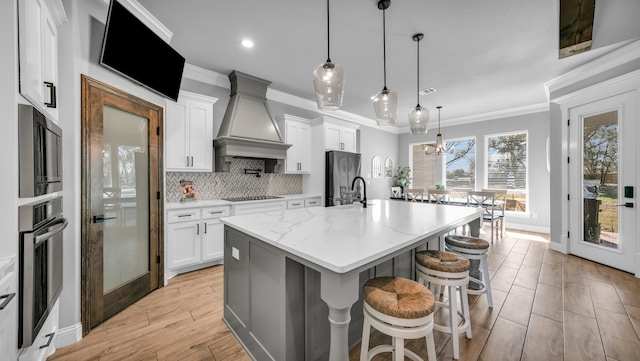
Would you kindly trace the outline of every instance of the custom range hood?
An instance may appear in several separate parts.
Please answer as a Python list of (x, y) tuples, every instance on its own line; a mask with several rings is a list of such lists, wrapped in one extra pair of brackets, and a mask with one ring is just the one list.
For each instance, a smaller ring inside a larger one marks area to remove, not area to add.
[(229, 75), (231, 86), (231, 96), (217, 137), (214, 141), (216, 157), (215, 168), (216, 172), (228, 172), (233, 158), (252, 158), (265, 159), (265, 173), (277, 172), (279, 168), (284, 162), (287, 150), (291, 145), (285, 144), (278, 127), (270, 112), (266, 99), (267, 88), (271, 82), (243, 73), (234, 70)]

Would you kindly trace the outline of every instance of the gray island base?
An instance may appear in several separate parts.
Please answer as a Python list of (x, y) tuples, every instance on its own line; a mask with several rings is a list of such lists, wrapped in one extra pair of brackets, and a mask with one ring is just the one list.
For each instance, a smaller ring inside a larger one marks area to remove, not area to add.
[(465, 224), (469, 224), (472, 235), (479, 235), (482, 210), (463, 207), (374, 200), (364, 208), (349, 205), (325, 208), (317, 207), (222, 218), (225, 225), (224, 320), (253, 360), (271, 360), (284, 361), (317, 360), (347, 361), (349, 349), (360, 342), (363, 317), (360, 293), (363, 284), (372, 277), (387, 275), (414, 278), (414, 256), (416, 249), (436, 249), (440, 247), (438, 237)]

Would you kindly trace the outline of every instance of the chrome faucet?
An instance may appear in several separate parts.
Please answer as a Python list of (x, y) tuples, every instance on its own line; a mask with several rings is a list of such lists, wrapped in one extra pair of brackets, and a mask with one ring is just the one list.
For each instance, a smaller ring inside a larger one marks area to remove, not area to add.
[(361, 181), (362, 179), (363, 187), (363, 197), (361, 201), (364, 209), (365, 208), (367, 207), (366, 188), (366, 182), (364, 178), (360, 176), (357, 176), (353, 179), (351, 189), (353, 191), (355, 186), (356, 180), (360, 179)]

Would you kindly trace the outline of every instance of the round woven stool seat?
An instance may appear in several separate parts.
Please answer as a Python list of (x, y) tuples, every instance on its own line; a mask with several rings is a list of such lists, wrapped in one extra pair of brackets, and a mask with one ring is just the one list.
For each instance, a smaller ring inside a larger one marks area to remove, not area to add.
[(469, 237), (457, 235), (450, 235), (445, 237), (445, 243), (452, 246), (461, 248), (470, 249), (488, 249), (490, 245), (489, 242), (479, 238)]
[(459, 255), (449, 252), (429, 250), (427, 251), (422, 251), (416, 252), (415, 260), (419, 264), (427, 268), (444, 272), (451, 272), (455, 273), (468, 271), (470, 267), (470, 263), (468, 259)]
[[(436, 361), (435, 345), (433, 337), (434, 322), (433, 315), (436, 303), (432, 292), (422, 284), (409, 279), (398, 277), (378, 277), (368, 280), (363, 287), (363, 331), (362, 335), (360, 361), (370, 361), (377, 355), (383, 353), (391, 353), (394, 360), (405, 360), (405, 356), (414, 361), (425, 361), (419, 355), (405, 347), (405, 339), (415, 339), (424, 338), (427, 346), (428, 361)], [(369, 341), (371, 333), (371, 327), (392, 338), (391, 344), (381, 344), (369, 349)]]
[(432, 313), (435, 308), (435, 300), (432, 292), (422, 285), (417, 282), (408, 279), (396, 277), (379, 277), (368, 280), (363, 287), (363, 295), (364, 299), (373, 309), (384, 314), (394, 317), (406, 319), (412, 319), (424, 317)]

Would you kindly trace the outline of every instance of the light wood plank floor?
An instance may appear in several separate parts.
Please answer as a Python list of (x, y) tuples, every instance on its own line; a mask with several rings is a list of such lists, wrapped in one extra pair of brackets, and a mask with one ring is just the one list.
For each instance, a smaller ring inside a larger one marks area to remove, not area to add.
[[(489, 361), (516, 360), (573, 360), (640, 361), (640, 280), (629, 274), (572, 256), (568, 256), (549, 250), (547, 236), (510, 230), (504, 239), (493, 241), (489, 260), (494, 302), (494, 309), (487, 308), (486, 296), (470, 297), (473, 338), (469, 340), (460, 335), (461, 360), (485, 360)], [(250, 360), (222, 321), (223, 266), (218, 266), (177, 276), (165, 287), (152, 293), (95, 329), (80, 342), (57, 350), (48, 360)], [(439, 361), (452, 359), (450, 336), (436, 331), (434, 335)], [(424, 340), (408, 341), (408, 347), (427, 360)], [(371, 341), (372, 346), (389, 340), (385, 335), (374, 334)], [(351, 361), (359, 360), (359, 346), (350, 352)], [(390, 360), (386, 357), (378, 356), (374, 360)], [(447, 316), (441, 311), (435, 319)]]

